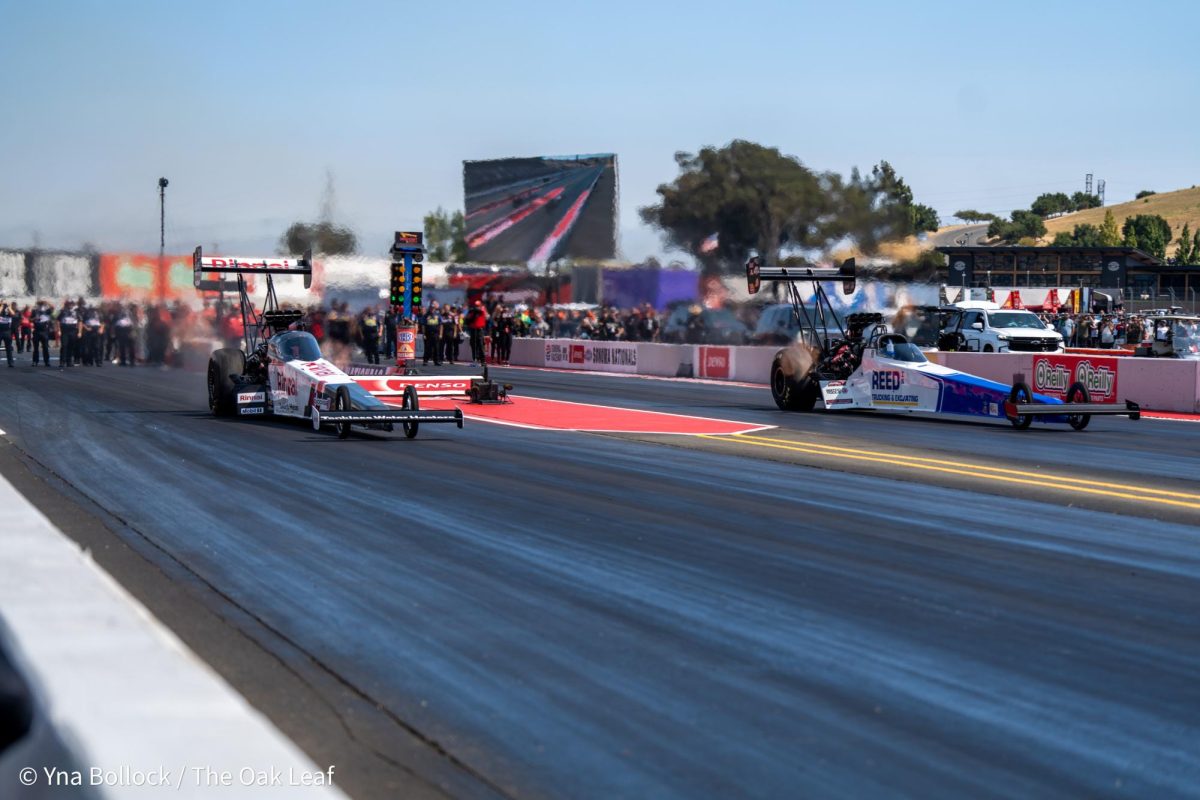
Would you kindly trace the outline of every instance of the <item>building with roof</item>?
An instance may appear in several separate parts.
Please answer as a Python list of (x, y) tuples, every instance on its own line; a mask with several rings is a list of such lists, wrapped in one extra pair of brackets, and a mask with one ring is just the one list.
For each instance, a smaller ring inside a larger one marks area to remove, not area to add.
[(1165, 297), (1188, 301), (1200, 295), (1200, 265), (1182, 265), (1166, 264), (1156, 257), (1137, 248), (1120, 247), (948, 246), (936, 249), (946, 257), (945, 269), (940, 273), (941, 282), (949, 286), (1062, 287), (1083, 287), (1117, 290), (1117, 296), (1148, 300)]

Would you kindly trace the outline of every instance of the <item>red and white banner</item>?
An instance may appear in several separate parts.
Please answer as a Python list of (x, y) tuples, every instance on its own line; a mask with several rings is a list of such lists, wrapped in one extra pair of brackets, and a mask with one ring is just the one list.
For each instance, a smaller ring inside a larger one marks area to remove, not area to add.
[(544, 367), (630, 373), (637, 373), (637, 344), (632, 342), (619, 342), (584, 340), (575, 341), (547, 340), (544, 346)]
[(703, 378), (729, 380), (733, 374), (733, 361), (734, 353), (733, 349), (727, 346), (697, 346), (698, 377)]
[(1117, 403), (1118, 381), (1118, 359), (1113, 357), (1084, 356), (1056, 354), (1034, 355), (1033, 374), (1033, 392), (1065, 399), (1069, 387), (1077, 381), (1087, 388), (1090, 402)]
[(416, 387), (419, 396), (458, 396), (468, 394), (473, 379), (481, 379), (482, 376), (457, 376), (447, 377), (390, 375), (384, 376), (369, 376), (353, 375), (354, 380), (371, 394), (379, 396), (402, 396), (407, 386), (412, 385)]

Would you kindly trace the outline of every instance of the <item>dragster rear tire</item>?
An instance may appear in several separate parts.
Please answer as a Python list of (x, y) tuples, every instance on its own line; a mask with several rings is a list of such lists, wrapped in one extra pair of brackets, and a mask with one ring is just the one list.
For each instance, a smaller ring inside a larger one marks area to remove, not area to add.
[(236, 410), (236, 389), (232, 377), (243, 375), (245, 371), (245, 354), (238, 348), (223, 348), (215, 351), (210, 355), (207, 376), (209, 410), (216, 416), (232, 416)]
[[(1065, 402), (1068, 403), (1090, 403), (1090, 395), (1087, 389), (1082, 382), (1077, 381), (1071, 385), (1067, 392)], [(1080, 431), (1085, 429), (1088, 425), (1090, 421), (1091, 415), (1087, 414), (1067, 415), (1068, 423), (1074, 430)]]
[[(334, 400), (334, 411), (348, 411), (352, 410), (351, 400), (348, 388), (344, 386), (338, 386)], [(347, 421), (334, 423), (335, 430), (339, 439), (348, 439), (351, 429), (351, 423)]]
[(812, 411), (819, 396), (819, 386), (810, 374), (798, 380), (788, 375), (783, 365), (783, 353), (776, 355), (772, 364), (770, 385), (772, 396), (778, 408), (787, 411)]
[[(405, 389), (403, 396), (403, 406), (404, 410), (419, 411), (419, 397), (415, 386), (409, 384)], [(411, 439), (415, 438), (418, 434), (419, 426), (419, 422), (404, 422), (402, 425), (406, 438)]]
[[(1033, 395), (1028, 385), (1023, 382), (1017, 381), (1013, 386), (1009, 396), (1009, 402), (1016, 404), (1027, 404), (1033, 402)], [(1014, 428), (1021, 430), (1028, 429), (1032, 423), (1033, 419), (1033, 415), (1018, 415), (1009, 419)]]

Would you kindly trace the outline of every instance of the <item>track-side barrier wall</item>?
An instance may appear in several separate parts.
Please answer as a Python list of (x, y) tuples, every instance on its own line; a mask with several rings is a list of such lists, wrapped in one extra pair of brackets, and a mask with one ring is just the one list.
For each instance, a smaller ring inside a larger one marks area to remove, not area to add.
[[(344, 798), (335, 770), (317, 766), (193, 653), (25, 499), (6, 479), (0, 476), (0, 508), (4, 508), (0, 562), (0, 688), (20, 687), (19, 701), (30, 726), (19, 739), (0, 751), (0, 799), (37, 800), (62, 797), (103, 800), (150, 797)], [(260, 779), (267, 774), (282, 776), (279, 784), (262, 785)], [(294, 787), (293, 780), (313, 784)]]
[[(1200, 413), (1200, 361), (1140, 358), (1109, 355), (1062, 353), (929, 353), (930, 359), (945, 366), (1010, 385), (1015, 374), (1023, 374), (1035, 392), (1062, 397), (1076, 379), (1086, 384), (1093, 402), (1120, 402), (1131, 399), (1147, 409), (1185, 413)], [(511, 363), (517, 365), (674, 377), (688, 377), (766, 384), (772, 360), (779, 348), (772, 346), (718, 346), (620, 342), (568, 339), (516, 339), (513, 345)]]

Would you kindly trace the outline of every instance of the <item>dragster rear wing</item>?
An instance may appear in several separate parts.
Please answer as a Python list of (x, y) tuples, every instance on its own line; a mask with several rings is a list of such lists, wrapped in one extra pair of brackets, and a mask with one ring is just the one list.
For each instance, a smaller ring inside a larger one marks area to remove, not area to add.
[(251, 258), (245, 257), (203, 257), (201, 246), (197, 246), (193, 255), (194, 286), (198, 289), (202, 288), (204, 273), (270, 274), (302, 275), (304, 288), (311, 289), (312, 277), (312, 250), (306, 251), (302, 258), (286, 257)]
[(847, 259), (840, 267), (824, 267), (802, 266), (792, 267), (766, 266), (759, 256), (752, 256), (746, 264), (747, 284), (749, 293), (754, 294), (758, 292), (763, 280), (791, 282), (837, 280), (842, 281), (843, 294), (851, 294), (856, 288), (856, 270), (854, 258)]

